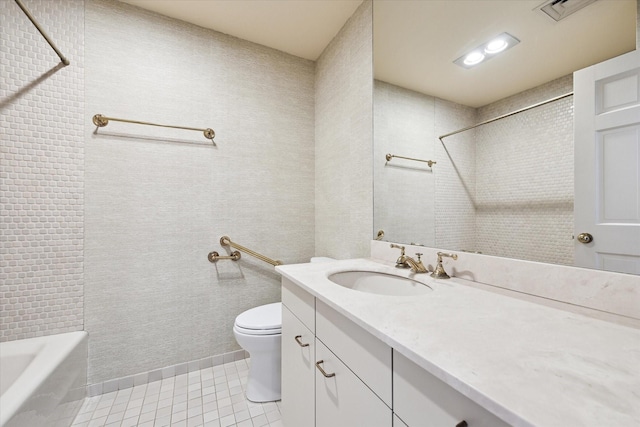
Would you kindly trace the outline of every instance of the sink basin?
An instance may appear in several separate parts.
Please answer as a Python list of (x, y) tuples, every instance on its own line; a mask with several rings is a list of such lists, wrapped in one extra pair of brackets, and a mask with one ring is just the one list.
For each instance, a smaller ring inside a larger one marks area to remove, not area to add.
[(364, 271), (345, 271), (329, 275), (329, 280), (341, 286), (359, 291), (383, 295), (400, 296), (423, 295), (433, 290), (430, 287), (424, 284), (408, 278), (378, 272)]

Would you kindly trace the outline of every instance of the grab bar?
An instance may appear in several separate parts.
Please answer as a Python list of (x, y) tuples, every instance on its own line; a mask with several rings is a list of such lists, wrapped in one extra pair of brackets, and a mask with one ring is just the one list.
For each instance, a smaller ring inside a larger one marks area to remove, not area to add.
[(220, 244), (223, 246), (229, 246), (238, 250), (246, 253), (265, 262), (270, 264), (274, 266), (282, 265), (283, 263), (281, 261), (272, 259), (256, 252), (243, 246), (231, 241), (228, 236), (224, 236), (220, 238)]
[(15, 0), (15, 2), (21, 9), (27, 17), (32, 23), (40, 33), (55, 52), (59, 57), (62, 63), (66, 66), (70, 64), (70, 62), (61, 52), (41, 27), (35, 18), (31, 14), (28, 9), (24, 6), (20, 0)]
[(203, 132), (204, 137), (208, 139), (213, 140), (215, 136), (215, 132), (213, 129), (209, 128), (204, 129), (200, 128), (187, 127), (171, 125), (165, 125), (148, 122), (141, 121), (107, 117), (100, 114), (95, 114), (92, 119), (93, 124), (99, 127), (103, 127), (108, 125), (109, 121), (116, 121), (128, 123), (147, 125), (168, 128), (169, 128), (200, 131)]

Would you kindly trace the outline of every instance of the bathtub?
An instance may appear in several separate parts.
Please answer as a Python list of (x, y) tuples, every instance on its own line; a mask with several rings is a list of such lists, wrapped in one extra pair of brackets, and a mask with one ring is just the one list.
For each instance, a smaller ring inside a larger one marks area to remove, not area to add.
[(72, 332), (63, 334), (0, 343), (0, 427), (54, 427), (71, 425), (86, 395), (87, 351), (88, 336), (86, 332)]

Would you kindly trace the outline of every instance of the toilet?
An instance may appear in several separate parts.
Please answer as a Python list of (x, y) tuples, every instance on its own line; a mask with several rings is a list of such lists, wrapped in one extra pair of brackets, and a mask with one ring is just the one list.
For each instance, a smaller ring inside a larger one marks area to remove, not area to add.
[[(249, 352), (251, 360), (246, 392), (247, 399), (253, 402), (267, 402), (280, 400), (281, 396), (281, 338), (282, 316), (282, 304), (278, 302), (257, 307), (247, 310), (236, 317), (233, 330), (236, 341), (245, 351)], [(334, 261), (334, 258), (322, 257), (311, 257), (311, 263)]]
[(233, 330), (237, 343), (250, 354), (251, 359), (246, 392), (247, 399), (253, 402), (266, 402), (280, 400), (281, 392), (281, 342), (282, 304), (278, 302), (257, 307), (247, 310), (236, 317)]

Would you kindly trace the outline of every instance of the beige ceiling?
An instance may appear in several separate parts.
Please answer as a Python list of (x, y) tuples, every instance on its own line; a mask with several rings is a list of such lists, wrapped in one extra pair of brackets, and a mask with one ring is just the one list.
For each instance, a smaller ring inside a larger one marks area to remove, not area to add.
[(127, 3), (165, 15), (286, 52), (305, 59), (316, 60), (324, 49), (362, 2), (362, 0), (119, 0)]
[[(599, 0), (558, 22), (554, 21), (537, 8), (546, 3), (541, 0), (429, 0), (425, 1), (375, 0), (374, 5), (374, 57), (376, 78), (421, 92), (474, 107), (478, 107), (571, 73), (574, 71), (635, 49), (637, 0)], [(502, 32), (509, 32), (522, 42), (500, 55), (472, 69), (465, 69), (454, 64), (455, 59)]]
[[(635, 49), (637, 0), (599, 0), (558, 23), (537, 10), (543, 0), (374, 0), (374, 71), (376, 78), (404, 87), (470, 106), (478, 107), (565, 75), (584, 67)], [(120, 0), (134, 5), (286, 52), (307, 59), (315, 60), (363, 0)], [(468, 71), (451, 62), (468, 50), (505, 31), (520, 39), (521, 43), (501, 56)]]

